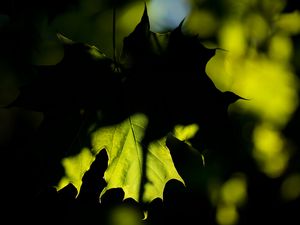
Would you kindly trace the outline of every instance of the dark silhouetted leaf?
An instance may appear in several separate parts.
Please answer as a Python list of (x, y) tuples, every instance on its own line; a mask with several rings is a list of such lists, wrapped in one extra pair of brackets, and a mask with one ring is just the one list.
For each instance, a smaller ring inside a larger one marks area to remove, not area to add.
[[(20, 89), (20, 94), (10, 106), (17, 106), (48, 113), (63, 111), (69, 116), (74, 112), (92, 112), (83, 130), (90, 133), (93, 125), (96, 137), (88, 147), (98, 150), (106, 149), (110, 158), (105, 176), (107, 186), (104, 191), (115, 188), (122, 188), (126, 198), (132, 198), (138, 200), (145, 194), (144, 199), (151, 200), (162, 195), (162, 191), (166, 182), (171, 179), (180, 179), (167, 156), (168, 146), (173, 153), (174, 161), (179, 161), (176, 152), (189, 150), (189, 146), (170, 136), (165, 144), (166, 136), (178, 125), (198, 124), (199, 129), (192, 142), (200, 152), (206, 149), (222, 150), (222, 146), (230, 137), (228, 133), (230, 126), (228, 118), (228, 106), (241, 98), (233, 92), (221, 92), (206, 73), (206, 64), (214, 55), (217, 49), (209, 49), (204, 46), (196, 35), (183, 33), (182, 28), (184, 20), (176, 29), (164, 34), (159, 34), (151, 31), (146, 5), (141, 20), (130, 35), (124, 38), (123, 50), (118, 63), (107, 57), (95, 47), (86, 44), (73, 42), (62, 35), (58, 35), (64, 47), (64, 57), (58, 64), (50, 66), (34, 66), (37, 79)], [(154, 185), (156, 189), (147, 195), (145, 185)], [(180, 169), (184, 177), (188, 177), (185, 169)], [(146, 127), (144, 117), (136, 117), (136, 115), (145, 115), (147, 122)], [(74, 139), (83, 134), (80, 127), (79, 132)], [(90, 118), (95, 118), (95, 123), (90, 122)], [(200, 168), (203, 162), (198, 159)], [(75, 122), (84, 122), (80, 119)], [(182, 152), (182, 156), (188, 156)]]
[[(70, 110), (85, 108), (96, 108), (103, 107), (107, 104), (111, 104), (112, 98), (120, 98), (121, 84), (120, 77), (112, 72), (112, 60), (108, 58), (95, 47), (90, 45), (72, 42), (60, 35), (58, 35), (64, 46), (64, 58), (58, 64), (50, 66), (34, 66), (36, 74), (36, 78), (33, 82), (21, 87), (19, 97), (9, 106), (17, 106), (43, 112), (51, 110), (65, 109)], [(105, 95), (109, 92), (109, 99)]]
[[(235, 94), (230, 92), (221, 92), (214, 84), (205, 71), (207, 62), (214, 56), (216, 49), (209, 49), (204, 46), (196, 35), (184, 34), (181, 29), (183, 22), (171, 32), (164, 34), (156, 34), (150, 30), (147, 8), (146, 7), (144, 13), (140, 22), (132, 33), (124, 39), (124, 46), (121, 61), (127, 78), (126, 82), (129, 99), (136, 99), (138, 104), (133, 103), (132, 107), (145, 113), (149, 118), (149, 125), (145, 137), (145, 143), (166, 135), (172, 128), (175, 124), (183, 124), (198, 123), (205, 134), (209, 128), (211, 133), (220, 126), (225, 126), (227, 118), (227, 109), (230, 104), (241, 98)], [(157, 42), (159, 36), (164, 36), (167, 40), (161, 44)], [(157, 51), (157, 45), (159, 45), (161, 51)], [(135, 95), (139, 92), (139, 96)]]

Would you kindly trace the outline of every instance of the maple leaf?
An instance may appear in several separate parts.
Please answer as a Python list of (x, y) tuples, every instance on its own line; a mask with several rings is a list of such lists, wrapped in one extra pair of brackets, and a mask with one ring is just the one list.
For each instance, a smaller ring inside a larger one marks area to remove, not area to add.
[(155, 198), (158, 197), (162, 198), (164, 186), (167, 181), (171, 179), (175, 179), (182, 181), (175, 168), (168, 149), (165, 144), (165, 139), (157, 140), (151, 143), (148, 150), (147, 155), (143, 155), (141, 143), (148, 123), (146, 115), (140, 114), (135, 114), (118, 125), (102, 128), (93, 133), (92, 144), (94, 151), (98, 152), (105, 148), (107, 150), (109, 158), (108, 167), (105, 173), (105, 180), (107, 181), (107, 185), (103, 192), (112, 188), (122, 187), (125, 193), (125, 198), (133, 198), (138, 201), (142, 169), (143, 157), (147, 157), (146, 161), (147, 163), (146, 170), (147, 168), (148, 183), (146, 183), (146, 189), (144, 195), (143, 201), (151, 201)]
[[(124, 192), (124, 199), (128, 198), (132, 198), (139, 202), (140, 183), (142, 178), (143, 162), (143, 157), (147, 157), (146, 161), (147, 181), (145, 191), (143, 198), (143, 202), (149, 202), (158, 197), (162, 199), (164, 187), (167, 181), (174, 179), (184, 183), (184, 182), (174, 166), (170, 152), (165, 143), (166, 137), (152, 142), (148, 147), (147, 154), (143, 154), (143, 150), (141, 145), (144, 133), (147, 128), (148, 122), (146, 115), (140, 114), (134, 114), (119, 124), (110, 126), (102, 127), (94, 131), (91, 136), (92, 140), (90, 151), (94, 154), (88, 154), (86, 147), (76, 156), (72, 156), (64, 159), (64, 163), (66, 170), (66, 176), (60, 181), (59, 188), (63, 187), (68, 183), (73, 183), (79, 191), (80, 190), (82, 177), (84, 172), (89, 166), (92, 161), (93, 155), (97, 155), (105, 149), (109, 158), (107, 170), (105, 172), (104, 177), (107, 184), (103, 190), (100, 197), (104, 195), (108, 190), (116, 188), (122, 188)], [(86, 168), (82, 171), (84, 165)]]
[[(199, 123), (202, 134), (210, 133), (218, 127), (227, 125), (227, 109), (230, 104), (242, 98), (234, 93), (228, 91), (222, 92), (215, 86), (213, 82), (207, 74), (205, 70), (207, 62), (214, 56), (216, 49), (209, 49), (204, 46), (196, 35), (186, 34), (182, 33), (182, 27), (183, 21), (173, 30), (164, 34), (158, 34), (151, 31), (146, 5), (144, 12), (140, 22), (131, 34), (124, 38), (124, 42), (123, 51), (121, 55), (121, 60), (126, 79), (126, 92), (130, 99), (135, 99), (138, 103), (134, 102), (131, 106), (134, 110), (143, 112), (149, 117), (149, 124), (143, 141), (146, 143), (166, 135), (177, 124)], [(165, 41), (160, 43), (159, 38)]]
[[(64, 110), (68, 112), (92, 110), (95, 121), (85, 125), (87, 133), (92, 134), (91, 152), (97, 153), (104, 148), (108, 151), (109, 163), (105, 175), (107, 186), (103, 191), (120, 186), (125, 191), (125, 198), (131, 197), (139, 201), (143, 200), (150, 201), (158, 196), (162, 197), (162, 193), (165, 183), (169, 180), (174, 178), (183, 181), (177, 173), (165, 142), (167, 136), (177, 124), (185, 125), (198, 124), (199, 130), (193, 141), (199, 151), (205, 148), (216, 148), (213, 144), (227, 132), (228, 123), (227, 109), (230, 104), (242, 98), (231, 92), (220, 92), (206, 73), (205, 68), (208, 61), (215, 53), (216, 49), (208, 49), (202, 44), (197, 36), (183, 33), (181, 29), (183, 22), (175, 29), (164, 34), (155, 33), (151, 31), (146, 5), (141, 20), (131, 34), (124, 38), (123, 50), (121, 55), (119, 72), (113, 69), (117, 66), (113, 60), (107, 57), (94, 46), (74, 42), (60, 35), (59, 37), (64, 47), (64, 58), (58, 64), (50, 66), (34, 66), (37, 73), (37, 80), (32, 83), (21, 88), (19, 96), (9, 106), (18, 106), (44, 112), (51, 112)], [(179, 146), (184, 146), (171, 139), (173, 144), (169, 143), (170, 151)], [(218, 147), (222, 146), (221, 140)]]

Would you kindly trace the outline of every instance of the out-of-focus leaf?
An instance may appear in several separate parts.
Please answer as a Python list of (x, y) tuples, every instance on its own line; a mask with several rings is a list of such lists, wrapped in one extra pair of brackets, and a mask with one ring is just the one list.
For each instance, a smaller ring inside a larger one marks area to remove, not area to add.
[(35, 78), (32, 82), (20, 87), (20, 92), (15, 101), (11, 103), (8, 107), (14, 106), (21, 107), (43, 112), (51, 110), (65, 109), (96, 108), (110, 103), (104, 93), (110, 93), (110, 98), (118, 97), (122, 96), (117, 93), (121, 90), (119, 77), (112, 72), (112, 60), (107, 57), (94, 46), (74, 42), (59, 34), (58, 36), (64, 47), (64, 58), (57, 65), (43, 66), (32, 66), (35, 73)]
[[(223, 144), (229, 137), (227, 133), (228, 126), (227, 109), (230, 104), (241, 98), (233, 92), (221, 92), (206, 73), (206, 64), (215, 53), (215, 49), (207, 49), (196, 35), (182, 33), (183, 20), (176, 29), (164, 34), (158, 34), (151, 31), (146, 6), (140, 22), (129, 36), (124, 39), (124, 46), (120, 61), (120, 65), (100, 52), (96, 47), (81, 43), (74, 42), (61, 35), (58, 36), (64, 47), (64, 56), (61, 62), (52, 66), (36, 66), (37, 76), (36, 81), (21, 88), (19, 96), (10, 106), (18, 106), (44, 112), (64, 110), (68, 112), (79, 111), (92, 111), (91, 115), (96, 115), (94, 125), (95, 131), (92, 135), (91, 150), (97, 153), (103, 149), (107, 150), (109, 159), (108, 167), (105, 173), (106, 186), (102, 193), (110, 189), (121, 187), (125, 193), (124, 198), (132, 198), (136, 200), (150, 201), (157, 197), (162, 197), (164, 186), (169, 179), (177, 179), (183, 181), (176, 171), (169, 151), (165, 143), (167, 134), (173, 130), (176, 125), (198, 124), (199, 130), (192, 140), (202, 150), (207, 147), (222, 151)], [(184, 150), (187, 146), (174, 139), (170, 146), (176, 150), (180, 149)], [(91, 132), (88, 126), (93, 124), (88, 117), (89, 125), (83, 124), (85, 131)], [(74, 163), (72, 173), (78, 169)], [(89, 167), (88, 162), (84, 162), (84, 168)], [(77, 134), (81, 135), (81, 127)], [(77, 178), (77, 186), (81, 185)], [(79, 174), (79, 181), (83, 175)], [(75, 141), (79, 136), (74, 136)]]

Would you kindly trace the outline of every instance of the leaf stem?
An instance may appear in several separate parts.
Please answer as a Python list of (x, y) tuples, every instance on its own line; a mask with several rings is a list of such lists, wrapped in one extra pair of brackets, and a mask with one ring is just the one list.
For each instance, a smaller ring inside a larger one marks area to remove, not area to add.
[(112, 35), (112, 40), (113, 44), (112, 42), (113, 48), (113, 60), (115, 64), (117, 64), (116, 57), (116, 7), (114, 4), (113, 9), (113, 16), (112, 14), (113, 18), (112, 17), (113, 21), (112, 20), (113, 25), (112, 30), (113, 28)]

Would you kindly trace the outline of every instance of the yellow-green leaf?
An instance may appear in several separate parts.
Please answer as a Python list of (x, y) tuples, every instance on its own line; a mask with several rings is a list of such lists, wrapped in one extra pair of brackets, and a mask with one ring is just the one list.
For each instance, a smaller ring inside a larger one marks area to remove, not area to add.
[[(108, 167), (104, 175), (108, 186), (103, 190), (102, 194), (104, 194), (106, 190), (119, 187), (123, 189), (125, 193), (124, 198), (131, 198), (138, 200), (142, 170), (142, 149), (140, 143), (142, 139), (148, 122), (146, 116), (142, 114), (136, 114), (117, 125), (101, 128), (94, 133), (92, 139), (93, 150), (98, 152), (105, 148), (107, 150), (109, 157)], [(163, 198), (163, 191), (165, 183), (170, 179), (175, 179), (184, 182), (178, 174), (175, 168), (170, 154), (165, 144), (165, 138), (151, 143), (148, 150), (147, 157), (146, 173), (149, 181), (146, 185), (143, 201), (150, 201), (158, 197)]]

